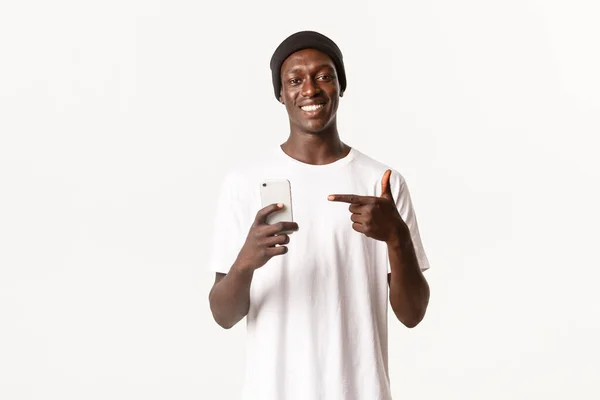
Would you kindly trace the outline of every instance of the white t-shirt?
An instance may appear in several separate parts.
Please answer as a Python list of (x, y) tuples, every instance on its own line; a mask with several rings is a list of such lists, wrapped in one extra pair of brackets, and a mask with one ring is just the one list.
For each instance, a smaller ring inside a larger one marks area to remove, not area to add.
[(405, 180), (398, 172), (354, 149), (345, 157), (327, 165), (310, 165), (291, 158), (278, 146), (251, 165), (228, 173), (223, 184), (216, 211), (214, 239), (209, 267), (214, 272), (227, 273), (237, 256), (257, 213), (262, 207), (260, 199), (260, 182), (265, 179), (284, 178), (291, 182), (293, 217), (299, 229), (291, 234), (287, 254), (276, 256), (255, 272), (251, 286), (250, 307), (247, 317), (247, 343), (246, 368), (243, 399), (262, 400), (391, 400), (388, 368), (388, 283), (387, 278), (390, 268), (386, 244), (353, 230), (347, 203), (331, 202), (326, 198), (330, 193), (381, 196), (381, 179), (386, 169), (391, 169), (390, 186), (400, 214), (409, 227), (421, 270), (429, 269), (429, 264), (422, 245), (415, 215)]

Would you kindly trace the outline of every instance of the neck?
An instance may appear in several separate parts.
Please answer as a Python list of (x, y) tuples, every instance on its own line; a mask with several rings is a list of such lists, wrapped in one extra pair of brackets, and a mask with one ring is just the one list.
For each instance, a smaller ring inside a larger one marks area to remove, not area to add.
[(331, 163), (346, 156), (350, 152), (350, 147), (341, 141), (338, 133), (336, 124), (332, 124), (332, 126), (318, 133), (308, 133), (299, 131), (292, 128), (289, 136), (286, 142), (281, 145), (281, 149), (292, 158), (305, 163), (315, 165), (322, 165)]

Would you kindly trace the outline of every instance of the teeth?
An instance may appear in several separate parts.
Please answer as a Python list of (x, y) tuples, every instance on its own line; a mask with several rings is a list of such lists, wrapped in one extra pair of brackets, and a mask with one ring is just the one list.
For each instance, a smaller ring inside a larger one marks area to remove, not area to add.
[(316, 105), (310, 105), (301, 107), (302, 110), (305, 111), (315, 111), (323, 107), (323, 104), (320, 104)]

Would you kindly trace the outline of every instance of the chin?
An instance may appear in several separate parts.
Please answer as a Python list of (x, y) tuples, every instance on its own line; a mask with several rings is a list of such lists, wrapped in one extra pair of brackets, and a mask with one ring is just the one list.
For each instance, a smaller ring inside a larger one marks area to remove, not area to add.
[(334, 122), (333, 118), (330, 120), (308, 120), (298, 121), (297, 126), (303, 131), (310, 134), (318, 134), (330, 127)]
[(308, 133), (313, 134), (318, 134), (325, 130), (326, 129), (328, 125), (326, 124), (308, 124), (302, 126), (303, 130)]

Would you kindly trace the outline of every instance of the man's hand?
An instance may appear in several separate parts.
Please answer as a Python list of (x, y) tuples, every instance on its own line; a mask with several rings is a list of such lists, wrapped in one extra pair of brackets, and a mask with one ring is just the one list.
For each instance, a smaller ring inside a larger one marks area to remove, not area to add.
[(260, 210), (259, 210), (249, 231), (245, 242), (238, 255), (235, 265), (245, 270), (249, 270), (253, 271), (263, 266), (270, 259), (274, 256), (287, 253), (287, 247), (283, 244), (288, 244), (290, 239), (287, 234), (278, 234), (283, 231), (294, 231), (298, 230), (298, 225), (294, 222), (280, 222), (270, 225), (266, 223), (267, 216), (274, 212), (280, 211), (281, 207), (277, 204), (272, 204)]
[(258, 212), (247, 236), (246, 240), (235, 261), (231, 267), (228, 274), (216, 274), (215, 282), (209, 296), (210, 307), (216, 322), (224, 328), (228, 329), (232, 327), (248, 314), (250, 305), (250, 290), (254, 271), (262, 266), (273, 256), (287, 253), (287, 247), (282, 245), (289, 243), (289, 236), (285, 234), (278, 234), (284, 231), (294, 231), (298, 229), (298, 224), (291, 222), (281, 222), (271, 225), (266, 223), (267, 216), (282, 209), (278, 204), (271, 204)]
[(327, 200), (350, 203), (349, 210), (352, 213), (350, 218), (353, 222), (352, 226), (354, 230), (374, 239), (382, 241), (391, 244), (399, 240), (399, 232), (404, 232), (408, 229), (401, 217), (395, 204), (391, 191), (390, 182), (391, 170), (385, 170), (382, 180), (382, 193), (380, 197), (370, 196), (363, 196), (351, 194), (334, 194), (329, 196)]

